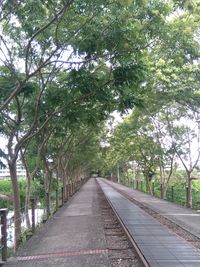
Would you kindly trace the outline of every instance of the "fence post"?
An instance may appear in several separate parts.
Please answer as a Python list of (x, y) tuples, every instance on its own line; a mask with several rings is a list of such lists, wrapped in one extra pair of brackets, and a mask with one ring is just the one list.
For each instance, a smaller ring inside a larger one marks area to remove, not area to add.
[(190, 187), (186, 186), (186, 206), (189, 207), (190, 207), (189, 202), (189, 188)]
[(173, 203), (174, 201), (174, 186), (171, 186), (171, 199)]
[(64, 203), (64, 188), (62, 186), (62, 192), (61, 190), (62, 196), (62, 206)]
[(154, 197), (155, 193), (155, 185), (153, 181), (152, 183), (152, 194)]
[(70, 183), (68, 181), (68, 200), (70, 197)]
[(71, 198), (72, 194), (72, 182), (70, 180), (69, 189), (70, 187), (69, 193), (70, 191), (69, 195)]
[(73, 196), (73, 182), (71, 182), (71, 196)]
[(136, 188), (138, 191), (139, 187), (139, 181), (137, 179), (136, 184)]
[(65, 201), (68, 201), (69, 196), (68, 191), (68, 184), (66, 184), (66, 197)]
[(74, 193), (74, 182), (72, 182), (72, 197)]
[(1, 241), (2, 253), (1, 251), (2, 257), (2, 261), (6, 261), (7, 259), (7, 215), (8, 209), (4, 208), (5, 209), (0, 209), (0, 216), (1, 232)]
[(30, 199), (31, 205), (31, 215), (32, 229), (32, 233), (36, 232), (35, 231), (35, 199), (33, 198)]
[(47, 210), (46, 208), (47, 213), (46, 216), (47, 214), (47, 219), (50, 217), (51, 213), (50, 198), (50, 193), (48, 192), (46, 192), (46, 206)]
[(140, 190), (142, 193), (143, 189), (143, 181), (140, 181)]
[(73, 196), (73, 182), (71, 182), (71, 196)]

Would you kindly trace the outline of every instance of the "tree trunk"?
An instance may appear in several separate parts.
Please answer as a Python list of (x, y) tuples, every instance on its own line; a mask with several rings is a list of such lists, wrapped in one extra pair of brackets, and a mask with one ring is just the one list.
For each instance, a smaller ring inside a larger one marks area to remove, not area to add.
[[(174, 157), (171, 157), (170, 160), (170, 171), (168, 175), (166, 177), (166, 175), (164, 176), (167, 178), (163, 179), (163, 197), (166, 198), (166, 195), (170, 179), (172, 175), (173, 171), (173, 167)], [(164, 171), (163, 169), (163, 173), (165, 173)]]
[(128, 171), (126, 171), (127, 178), (128, 182), (128, 187), (130, 187), (130, 178), (128, 174)]
[(47, 220), (51, 214), (50, 205), (51, 201), (50, 194), (51, 183), (50, 178), (51, 180), (50, 175), (50, 174), (48, 170), (46, 168), (45, 175), (45, 183), (46, 199), (46, 206)]
[(69, 180), (67, 176), (67, 181), (66, 182), (67, 188), (66, 192), (67, 200), (69, 199), (70, 195), (70, 189)]
[(20, 198), (18, 185), (16, 169), (16, 161), (14, 160), (8, 162), (10, 173), (12, 184), (13, 194), (14, 200), (13, 204), (14, 210), (14, 228), (15, 226), (14, 233), (14, 245), (15, 251), (19, 245), (20, 241), (21, 233), (21, 223), (20, 204)]
[(30, 198), (31, 184), (31, 180), (30, 173), (29, 175), (26, 171), (27, 185), (26, 192), (25, 207), (25, 213), (27, 228), (30, 228), (31, 227), (29, 215), (28, 213), (29, 209)]
[(51, 214), (51, 208), (50, 210), (51, 204), (51, 191), (52, 175), (52, 171), (49, 166), (49, 163), (48, 163), (46, 158), (43, 152), (43, 160), (45, 167), (44, 177), (45, 183), (46, 203), (46, 208), (47, 220)]
[(57, 169), (56, 174), (56, 201), (55, 208), (57, 212), (59, 205), (59, 174)]
[(164, 184), (163, 185), (163, 198), (166, 199), (166, 195), (168, 187), (168, 183)]
[(67, 176), (66, 178), (67, 174), (66, 176), (66, 171), (63, 167), (62, 174), (62, 179), (63, 193), (63, 197), (66, 202), (67, 197), (66, 186), (67, 182), (66, 184)]
[(120, 183), (120, 179), (119, 168), (119, 164), (117, 164), (117, 182)]
[(149, 181), (149, 177), (146, 177), (146, 193), (150, 193), (150, 186)]
[(49, 218), (51, 214), (50, 205), (50, 196), (49, 192), (46, 192), (46, 206), (47, 220)]
[(187, 180), (188, 192), (187, 207), (192, 208), (192, 185), (191, 172), (187, 172)]
[(166, 195), (169, 183), (171, 175), (169, 176), (168, 176), (166, 181), (167, 182), (163, 183), (163, 198), (166, 198)]
[(25, 215), (27, 228), (30, 228), (31, 227), (29, 215), (28, 213), (30, 200), (31, 183), (31, 177), (27, 164), (26, 160), (22, 152), (21, 154), (22, 162), (23, 162), (26, 172), (27, 187), (26, 190), (25, 207)]

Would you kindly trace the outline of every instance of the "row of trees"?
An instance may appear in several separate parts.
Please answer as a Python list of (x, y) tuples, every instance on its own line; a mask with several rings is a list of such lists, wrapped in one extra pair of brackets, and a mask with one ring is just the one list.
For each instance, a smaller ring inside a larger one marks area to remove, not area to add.
[[(0, 155), (7, 160), (10, 171), (14, 200), (13, 204), (15, 220), (15, 238), (17, 246), (20, 236), (20, 204), (19, 191), (16, 173), (16, 160), (21, 157), (27, 172), (27, 193), (26, 204), (27, 210), (31, 189), (31, 182), (40, 171), (44, 174), (47, 203), (47, 210), (49, 210), (49, 197), (51, 189), (52, 172), (57, 173), (57, 179), (62, 179), (63, 187), (70, 180), (80, 176), (94, 168), (92, 162), (99, 164), (101, 169), (102, 161), (94, 157), (100, 138), (99, 134), (102, 122), (106, 120), (110, 113), (115, 110), (123, 112), (134, 107), (153, 107), (155, 102), (159, 99), (163, 99), (160, 104), (172, 101), (185, 103), (189, 106), (198, 103), (196, 78), (198, 74), (197, 61), (199, 54), (198, 32), (199, 20), (199, 4), (195, 1), (167, 1), (155, 0), (149, 1), (113, 0), (83, 1), (82, 0), (44, 1), (37, 0), (19, 1), (1, 0), (0, 25), (0, 124), (1, 135), (7, 138), (7, 150)], [(187, 74), (192, 80), (187, 80)]]
[(108, 141), (110, 145), (107, 149), (105, 165), (105, 169), (110, 170), (115, 170), (119, 168), (119, 165), (126, 170), (130, 167), (130, 163), (134, 166), (135, 178), (145, 177), (146, 183), (146, 191), (150, 192), (151, 188), (149, 183), (153, 177), (158, 176), (163, 187), (163, 196), (165, 196), (170, 179), (176, 166), (182, 166), (185, 170), (189, 196), (189, 206), (192, 207), (192, 180), (195, 178), (193, 174), (194, 170), (198, 168), (200, 153), (200, 109), (199, 111), (200, 103), (199, 90), (200, 86), (199, 57), (200, 53), (199, 46), (199, 16), (191, 6), (196, 2), (190, 3), (191, 12), (190, 15), (181, 9), (168, 18), (168, 26), (172, 26), (172, 31), (161, 31), (165, 38), (157, 40), (157, 44), (152, 46), (148, 54), (148, 64), (149, 68), (148, 76), (143, 85), (144, 89), (143, 94), (139, 94), (142, 99), (142, 104), (134, 108), (131, 114), (120, 124), (115, 129), (111, 134)]
[(147, 109), (134, 109), (133, 113), (124, 120), (124, 122), (117, 126), (109, 140), (110, 146), (107, 150), (106, 168), (114, 170), (120, 165), (121, 168), (125, 168), (126, 171), (131, 168), (134, 173), (135, 179), (142, 179), (144, 176), (146, 183), (146, 192), (151, 192), (150, 182), (152, 178), (159, 177), (160, 183), (162, 184), (163, 196), (164, 197), (174, 170), (176, 170), (177, 166), (185, 169), (186, 177), (186, 186), (188, 186), (189, 200), (189, 206), (192, 207), (192, 180), (196, 178), (193, 174), (194, 170), (199, 168), (200, 146), (199, 140), (200, 136), (199, 121), (197, 118), (197, 113), (175, 103), (173, 105), (171, 104), (153, 113), (151, 107)]

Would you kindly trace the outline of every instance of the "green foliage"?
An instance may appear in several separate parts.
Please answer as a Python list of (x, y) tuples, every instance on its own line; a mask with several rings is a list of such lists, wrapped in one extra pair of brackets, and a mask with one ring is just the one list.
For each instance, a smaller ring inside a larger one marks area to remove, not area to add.
[(20, 195), (20, 199), (21, 209), (23, 210), (25, 207), (25, 199), (26, 195), (27, 181), (24, 179), (19, 179), (18, 184)]
[(37, 201), (38, 201), (44, 205), (45, 198), (45, 194), (44, 177), (42, 176), (36, 176), (38, 177), (33, 180), (35, 181), (32, 181), (31, 192), (31, 196), (37, 199)]
[(196, 181), (195, 179), (193, 182), (193, 186), (194, 190), (199, 191), (200, 191), (200, 181), (198, 180)]
[[(173, 184), (174, 192), (174, 202), (184, 206), (185, 204), (186, 206), (186, 185), (184, 181), (184, 176), (180, 173), (179, 175), (183, 178), (181, 179), (172, 180), (170, 184), (166, 195), (168, 200), (172, 202), (172, 198), (171, 187)], [(192, 184), (192, 193), (193, 201), (192, 208), (195, 209), (199, 210), (200, 208), (200, 181), (193, 181)]]
[[(186, 206), (186, 191), (185, 174), (183, 170), (179, 170), (173, 174), (173, 178), (171, 179), (167, 190), (165, 199), (168, 201), (184, 206)], [(192, 183), (192, 189), (193, 203), (192, 208), (198, 210), (200, 209), (200, 180), (194, 180)], [(154, 196), (160, 198), (160, 181), (157, 177), (153, 182), (154, 182)], [(139, 191), (146, 192), (146, 187), (145, 182), (143, 179), (141, 184), (141, 182), (139, 182), (139, 188), (138, 186)], [(122, 172), (120, 176), (121, 178), (121, 183), (127, 186), (129, 186), (127, 178)], [(129, 187), (133, 187), (133, 180), (134, 180), (134, 188), (136, 188), (136, 182), (137, 181), (132, 178), (134, 177), (133, 173), (129, 178), (131, 182)], [(152, 188), (152, 183), (151, 186)]]
[(1, 65), (0, 70), (0, 104), (2, 104), (6, 98), (10, 95), (13, 89), (16, 85), (16, 82), (13, 75), (10, 73), (6, 67), (2, 67)]
[(0, 189), (2, 193), (11, 193), (11, 181), (9, 180), (0, 180)]
[(28, 229), (24, 227), (22, 229), (21, 236), (20, 236), (22, 244), (23, 244), (31, 237), (33, 233), (32, 234), (31, 229)]
[[(4, 195), (4, 194), (12, 197), (12, 185), (11, 180), (0, 180), (0, 194)], [(25, 203), (26, 187), (27, 185), (26, 180), (22, 179), (20, 179), (19, 178), (18, 183), (20, 194), (21, 209), (23, 210), (24, 208)], [(13, 209), (13, 207), (12, 203), (4, 200), (0, 199), (0, 207), (2, 208), (6, 208)]]

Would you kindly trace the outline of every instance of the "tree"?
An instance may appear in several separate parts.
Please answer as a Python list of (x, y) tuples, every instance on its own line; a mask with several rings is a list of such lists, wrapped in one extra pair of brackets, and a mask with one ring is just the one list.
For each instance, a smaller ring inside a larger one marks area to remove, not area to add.
[(130, 116), (121, 124), (116, 128), (110, 141), (111, 147), (110, 154), (111, 152), (110, 158), (117, 158), (117, 162), (123, 161), (128, 162), (135, 162), (140, 170), (143, 174), (145, 178), (146, 182), (146, 191), (150, 193), (150, 187), (149, 183), (155, 174), (156, 173), (156, 169), (159, 165), (159, 157), (163, 152), (162, 148), (159, 144), (155, 142), (154, 137), (151, 133), (153, 128), (149, 129), (147, 124), (148, 118), (141, 117), (142, 113), (136, 112), (136, 108), (132, 116)]
[[(199, 161), (200, 157), (200, 136), (199, 127), (197, 119), (198, 114), (182, 108), (180, 113), (178, 117), (174, 117), (174, 115), (169, 114), (169, 109), (166, 115), (166, 121), (169, 133), (171, 138), (171, 142), (174, 150), (181, 162), (186, 172), (186, 183), (188, 187), (188, 199), (187, 206), (191, 208), (192, 206), (192, 173), (197, 165)], [(191, 125), (192, 119), (196, 118), (196, 122), (193, 121), (193, 129), (185, 123), (180, 124), (181, 117), (185, 119), (189, 116)], [(194, 123), (197, 123), (196, 127), (195, 128)]]

